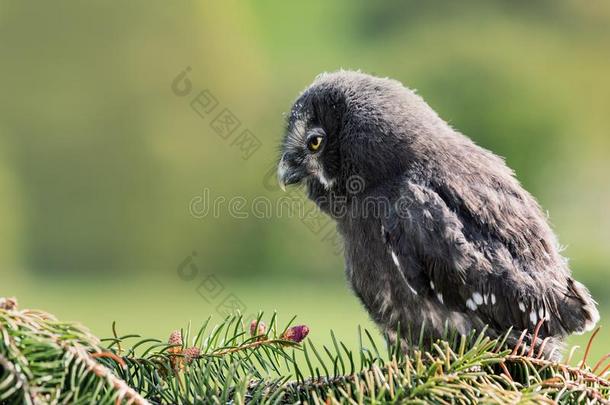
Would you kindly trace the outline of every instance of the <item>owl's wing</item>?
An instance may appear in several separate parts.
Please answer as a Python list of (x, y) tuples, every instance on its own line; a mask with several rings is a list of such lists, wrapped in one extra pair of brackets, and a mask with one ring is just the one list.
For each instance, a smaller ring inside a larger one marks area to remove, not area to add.
[(498, 331), (504, 331), (510, 327), (533, 330), (540, 319), (545, 319), (541, 330), (544, 335), (564, 335), (568, 333), (585, 331), (595, 324), (598, 316), (595, 304), (585, 287), (561, 271), (557, 271), (556, 277), (547, 277), (554, 272), (524, 270), (520, 264), (519, 252), (513, 252), (498, 238), (493, 235), (476, 235), (466, 232), (466, 216), (474, 213), (462, 213), (452, 208), (430, 187), (410, 181), (405, 184), (400, 197), (389, 216), (382, 220), (382, 232), (388, 251), (405, 282), (414, 293), (435, 299), (452, 310), (471, 313)]

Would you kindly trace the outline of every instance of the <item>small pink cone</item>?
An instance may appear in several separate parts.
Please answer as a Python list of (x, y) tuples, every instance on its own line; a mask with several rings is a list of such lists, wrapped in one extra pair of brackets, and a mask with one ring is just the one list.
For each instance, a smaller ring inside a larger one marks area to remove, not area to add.
[(257, 320), (252, 320), (250, 324), (250, 335), (253, 336), (258, 336), (263, 335), (267, 332), (267, 327), (265, 323), (259, 320), (257, 325)]
[(170, 335), (168, 340), (168, 344), (173, 345), (182, 345), (183, 342), (180, 330), (174, 330)]
[(298, 325), (289, 328), (282, 334), (281, 338), (286, 340), (290, 340), (297, 343), (301, 342), (306, 338), (309, 333), (309, 328), (305, 325)]
[(195, 359), (196, 359), (200, 357), (201, 351), (198, 347), (191, 347), (184, 350), (183, 353), (186, 364), (192, 363), (191, 362)]
[(180, 330), (174, 330), (170, 335), (168, 339), (168, 344), (173, 346), (166, 351), (170, 354), (170, 363), (172, 367), (175, 371), (179, 371), (182, 367), (183, 358), (176, 356), (182, 353), (182, 342), (183, 344), (182, 336)]

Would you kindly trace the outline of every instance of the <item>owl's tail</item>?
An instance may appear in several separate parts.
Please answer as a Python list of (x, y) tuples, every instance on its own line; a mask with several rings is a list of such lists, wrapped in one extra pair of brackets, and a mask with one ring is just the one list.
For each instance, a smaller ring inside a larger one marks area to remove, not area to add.
[(579, 282), (569, 278), (566, 291), (562, 296), (558, 298), (557, 307), (559, 314), (559, 320), (568, 333), (572, 333), (581, 334), (592, 330), (600, 319), (596, 301), (591, 296), (587, 288)]

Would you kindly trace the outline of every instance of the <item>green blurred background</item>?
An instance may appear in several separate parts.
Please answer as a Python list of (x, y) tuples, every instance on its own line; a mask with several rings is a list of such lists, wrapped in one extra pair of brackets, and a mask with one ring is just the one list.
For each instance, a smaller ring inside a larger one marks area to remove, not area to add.
[[(114, 8), (105, 2), (0, 2), (0, 295), (17, 295), (22, 307), (40, 307), (66, 319), (81, 321), (99, 335), (108, 337), (112, 320), (118, 321), (119, 330), (163, 338), (190, 320), (196, 325), (212, 314), (218, 319), (227, 299), (238, 302), (246, 313), (277, 310), (284, 322), (293, 315), (311, 327), (313, 340), (328, 343), (330, 327), (351, 345), (356, 341), (356, 325), (373, 326), (344, 282), (342, 258), (336, 252), (329, 224), (317, 234), (298, 217), (282, 216), (240, 219), (224, 214), (199, 218), (189, 214), (189, 204), (207, 189), (213, 198), (242, 196), (249, 201), (260, 195), (275, 201), (281, 196), (267, 174), (274, 163), (286, 113), (296, 96), (319, 72), (348, 68), (396, 78), (417, 91), (453, 126), (505, 158), (524, 184), (548, 210), (577, 278), (588, 285), (602, 308), (602, 325), (610, 314), (610, 159), (610, 3), (606, 1), (387, 1), (286, 2), (257, 0), (246, 2), (128, 2)], [(227, 107), (242, 124), (227, 141), (211, 128), (212, 119)], [(204, 88), (219, 102), (210, 115), (198, 116), (189, 103)], [(261, 142), (248, 160), (234, 140), (246, 128)], [(189, 66), (190, 94), (178, 97), (172, 89), (172, 81)], [(177, 268), (190, 260), (197, 272), (191, 281), (178, 276)], [(610, 328), (594, 348), (597, 355), (609, 349)], [(571, 342), (582, 344), (583, 336)]]

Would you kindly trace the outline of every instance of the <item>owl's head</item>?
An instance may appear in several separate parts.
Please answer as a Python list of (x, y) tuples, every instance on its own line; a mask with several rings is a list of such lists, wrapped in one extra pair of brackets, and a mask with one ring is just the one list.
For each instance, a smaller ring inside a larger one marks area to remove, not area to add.
[(281, 147), (281, 156), (278, 166), (278, 179), (281, 186), (305, 182), (311, 194), (321, 194), (331, 191), (341, 194), (345, 189), (347, 181), (356, 176), (368, 187), (374, 186), (385, 179), (392, 178), (402, 173), (409, 161), (409, 145), (428, 119), (428, 115), (438, 118), (422, 99), (397, 81), (385, 78), (380, 78), (357, 72), (340, 71), (319, 75), (315, 80), (298, 98), (291, 109), (284, 138)]

